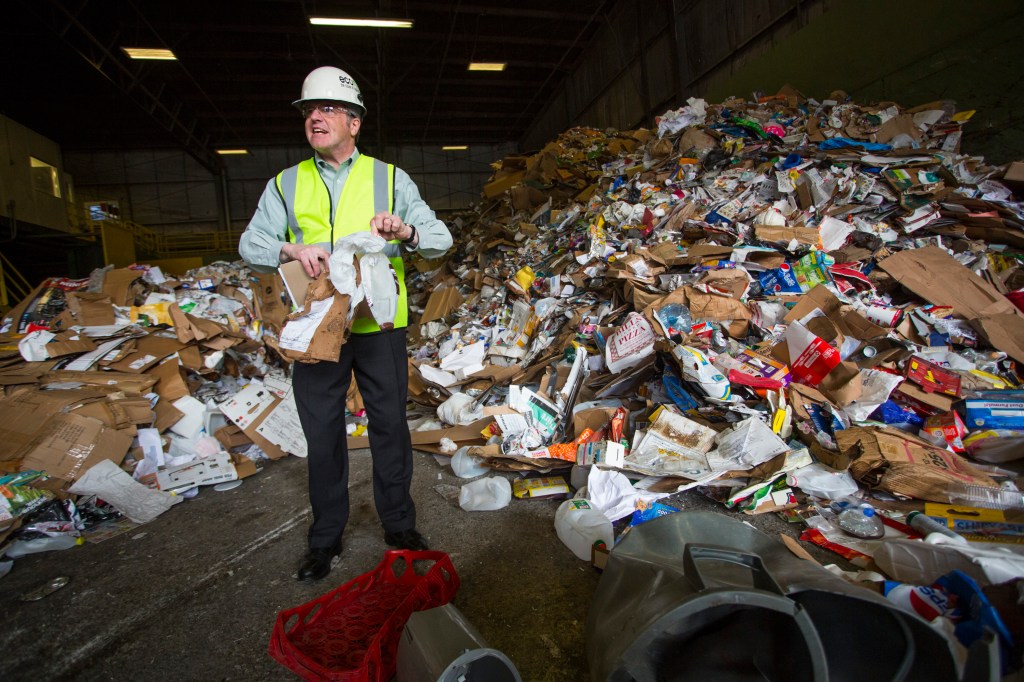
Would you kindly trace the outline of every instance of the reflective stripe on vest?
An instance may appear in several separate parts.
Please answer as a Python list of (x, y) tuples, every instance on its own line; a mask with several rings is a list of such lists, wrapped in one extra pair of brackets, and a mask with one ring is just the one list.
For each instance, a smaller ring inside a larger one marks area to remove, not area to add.
[[(353, 233), (368, 230), (371, 218), (381, 211), (393, 212), (394, 182), (394, 166), (361, 154), (352, 165), (343, 187), (332, 226), (330, 222), (331, 199), (327, 186), (317, 170), (315, 159), (309, 159), (285, 170), (277, 176), (277, 185), (286, 205), (288, 220), (288, 238), (290, 242), (319, 244), (329, 251), (336, 240)], [(398, 276), (399, 295), (394, 325), (397, 329), (408, 325), (408, 310), (404, 263), (399, 239), (386, 244), (384, 251)], [(352, 321), (352, 333), (368, 333), (381, 330), (372, 318), (358, 317)]]

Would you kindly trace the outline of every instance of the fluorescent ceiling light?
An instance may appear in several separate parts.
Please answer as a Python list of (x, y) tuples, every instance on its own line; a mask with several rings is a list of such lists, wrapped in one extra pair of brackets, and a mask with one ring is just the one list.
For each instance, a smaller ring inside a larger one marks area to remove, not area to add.
[(446, 146), (442, 146), (442, 150), (449, 151), (464, 150), (468, 150), (468, 145), (448, 145)]
[(135, 48), (123, 47), (123, 49), (130, 58), (135, 59), (160, 60), (177, 60), (176, 56), (171, 50), (158, 48)]
[(504, 71), (507, 63), (501, 62), (471, 62), (468, 67), (468, 71)]
[(235, 148), (233, 149), (215, 149), (216, 153), (223, 155), (242, 155), (250, 153), (247, 149)]
[(310, 17), (309, 20), (312, 25), (333, 26), (368, 27), (375, 28), (412, 28), (413, 24), (412, 20), (390, 19), (368, 19), (346, 18), (318, 17)]

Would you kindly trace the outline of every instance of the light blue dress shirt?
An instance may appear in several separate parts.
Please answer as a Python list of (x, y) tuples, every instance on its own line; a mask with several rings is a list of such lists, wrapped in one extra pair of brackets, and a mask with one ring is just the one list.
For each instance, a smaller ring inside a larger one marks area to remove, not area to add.
[[(255, 213), (240, 240), (239, 252), (245, 262), (262, 272), (274, 271), (280, 264), (280, 251), (287, 242), (287, 208), (276, 186), (276, 178), (271, 178), (260, 199)], [(453, 240), (450, 231), (421, 197), (415, 184), (405, 171), (395, 168), (395, 196), (393, 213), (416, 228), (418, 236), (417, 252), (427, 259), (440, 257), (452, 246)], [(331, 220), (332, 224), (342, 190), (352, 165), (360, 154), (356, 149), (352, 156), (335, 168), (315, 153), (316, 166), (329, 191), (331, 202)]]

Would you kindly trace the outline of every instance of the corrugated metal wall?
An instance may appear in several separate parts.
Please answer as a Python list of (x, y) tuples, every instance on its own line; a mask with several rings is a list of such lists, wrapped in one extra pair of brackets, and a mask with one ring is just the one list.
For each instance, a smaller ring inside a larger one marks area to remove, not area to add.
[(694, 95), (716, 103), (732, 95), (748, 98), (759, 92), (773, 93), (786, 83), (819, 100), (840, 88), (860, 102), (894, 101), (909, 107), (940, 99), (954, 99), (961, 108), (979, 111), (964, 133), (964, 148), (1000, 164), (1024, 156), (1024, 87), (1024, 65), (1019, 46), (1024, 6), (1019, 0), (998, 0), (967, 4), (953, 0), (694, 0), (651, 0), (644, 2), (620, 1), (609, 13), (581, 63), (573, 67), (563, 91), (538, 108), (538, 116), (523, 140), (523, 150), (537, 149), (566, 129), (577, 125), (623, 129), (652, 125), (656, 115), (677, 107)]

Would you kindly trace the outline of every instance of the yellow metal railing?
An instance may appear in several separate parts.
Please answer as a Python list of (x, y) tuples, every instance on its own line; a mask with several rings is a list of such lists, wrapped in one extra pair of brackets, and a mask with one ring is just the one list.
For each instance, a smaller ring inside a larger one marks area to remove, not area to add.
[(12, 306), (12, 301), (19, 302), (28, 296), (32, 292), (32, 287), (28, 281), (13, 265), (7, 257), (0, 253), (0, 309), (6, 311)]
[(85, 223), (89, 231), (94, 234), (100, 234), (102, 224), (113, 225), (130, 233), (140, 256), (158, 258), (158, 259), (199, 254), (237, 251), (241, 231), (218, 231), (191, 233), (173, 233), (165, 234), (131, 221), (118, 218), (108, 218), (102, 221), (86, 219)]

